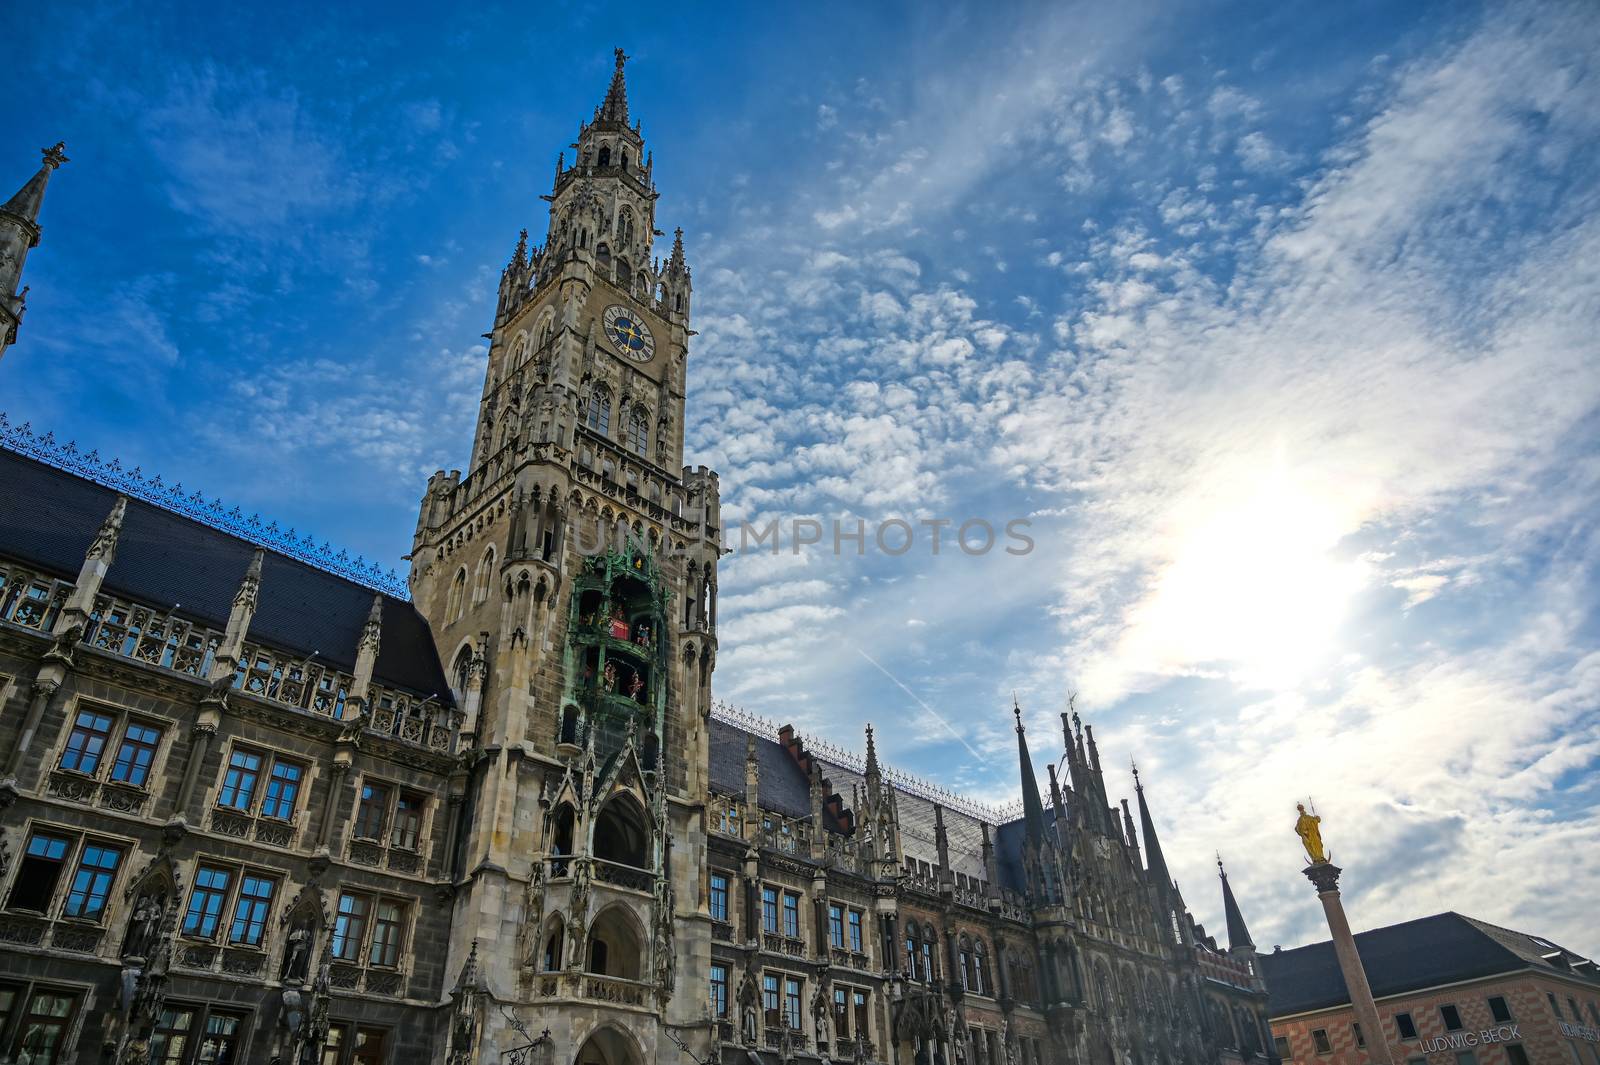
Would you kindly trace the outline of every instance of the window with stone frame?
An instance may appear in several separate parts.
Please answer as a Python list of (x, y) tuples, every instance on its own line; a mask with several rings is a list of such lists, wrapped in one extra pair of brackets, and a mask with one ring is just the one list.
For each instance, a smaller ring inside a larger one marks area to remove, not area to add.
[(398, 968), (404, 952), (406, 928), (409, 916), (409, 902), (403, 899), (363, 892), (342, 891), (339, 896), (331, 945), (332, 954), (341, 961), (376, 968)]
[(1446, 1031), (1453, 1032), (1464, 1030), (1464, 1026), (1457, 1007), (1453, 1004), (1445, 1004), (1440, 1007), (1440, 1017)]
[(829, 941), (832, 946), (841, 949), (845, 948), (845, 911), (843, 906), (837, 903), (830, 903), (828, 907), (828, 931)]
[(124, 844), (51, 828), (39, 828), (30, 832), (21, 857), (16, 864), (16, 871), (6, 902), (6, 908), (49, 916), (54, 908), (58, 894), (66, 887), (59, 916), (97, 922), (102, 919), (116, 876), (126, 852)]
[(709, 888), (709, 904), (710, 914), (713, 920), (725, 922), (729, 920), (729, 878), (722, 874), (711, 874)]
[(641, 406), (635, 406), (631, 412), (628, 430), (628, 442), (633, 451), (641, 455), (648, 455), (650, 434), (648, 412)]
[(363, 780), (353, 832), (354, 838), (371, 841), (381, 842), (388, 823), (391, 789), (386, 785), (376, 782)]
[(19, 983), (0, 983), (0, 1061), (27, 1062), (31, 1065), (64, 1065), (66, 1043), (80, 1004), (80, 994), (77, 990)]
[(293, 821), (306, 775), (305, 763), (260, 748), (238, 745), (230, 750), (216, 802), (218, 808), (247, 816), (258, 816), (284, 822)]
[(848, 948), (854, 953), (860, 954), (864, 952), (864, 912), (857, 909), (850, 909), (847, 918)]
[(1397, 1030), (1401, 1038), (1408, 1040), (1418, 1038), (1418, 1033), (1411, 1012), (1403, 1011), (1395, 1014), (1394, 1018)]
[(786, 938), (797, 939), (801, 936), (800, 907), (801, 898), (799, 894), (791, 892), (783, 892), (783, 932)]
[(141, 789), (146, 787), (165, 727), (156, 721), (102, 706), (80, 706), (75, 714), (58, 763), (62, 770)]
[(776, 934), (779, 930), (779, 919), (778, 890), (770, 886), (762, 886), (762, 925), (765, 932)]
[(465, 610), (467, 589), (467, 574), (465, 566), (461, 566), (458, 570), (450, 585), (447, 597), (445, 613), (445, 624), (452, 624), (461, 618)]
[(608, 436), (612, 401), (609, 389), (603, 383), (596, 383), (590, 390), (585, 400), (584, 423), (590, 430), (602, 436)]
[(799, 1031), (802, 1026), (803, 982), (800, 978), (789, 976), (784, 978), (784, 1000), (783, 1017), (785, 1025), (791, 1030)]
[(248, 1014), (203, 1003), (165, 1004), (150, 1040), (149, 1062), (153, 1065), (232, 1065), (239, 1060), (245, 1038), (248, 1033)]
[(420, 849), (423, 818), (427, 800), (423, 794), (407, 790), (401, 790), (396, 794), (389, 841), (391, 847), (410, 852), (416, 852)]
[(180, 929), (184, 936), (212, 941), (224, 934), (229, 945), (258, 948), (262, 946), (279, 883), (277, 875), (253, 867), (224, 862), (204, 861), (197, 866)]
[(364, 779), (361, 786), (353, 833), (353, 838), (415, 853), (420, 848), (422, 825), (428, 797), (420, 793), (383, 782)]
[(1311, 1035), (1314, 1051), (1320, 1055), (1330, 1054), (1333, 1049), (1326, 1029), (1318, 1028), (1311, 1031)]
[(854, 1020), (854, 1034), (859, 1038), (871, 1039), (869, 996), (867, 990), (860, 988), (851, 988), (852, 1011)]
[(727, 966), (722, 964), (713, 964), (710, 968), (709, 993), (709, 1004), (714, 1018), (725, 1018), (728, 1014), (729, 975)]
[(762, 979), (762, 994), (764, 1019), (767, 1027), (776, 1029), (781, 1023), (781, 983), (778, 974), (764, 973)]
[(390, 1041), (388, 1029), (358, 1024), (352, 1021), (336, 1021), (330, 1024), (324, 1042), (320, 1065), (385, 1065), (385, 1052)]

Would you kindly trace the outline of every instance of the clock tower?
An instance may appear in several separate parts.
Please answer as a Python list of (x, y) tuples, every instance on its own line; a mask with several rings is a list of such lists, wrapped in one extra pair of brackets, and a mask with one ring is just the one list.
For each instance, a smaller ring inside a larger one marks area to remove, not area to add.
[(720, 547), (717, 474), (682, 465), (691, 286), (680, 229), (664, 262), (653, 254), (658, 196), (639, 122), (630, 120), (621, 49), (605, 97), (556, 166), (543, 245), (531, 247), (525, 229), (502, 276), (468, 470), (435, 473), (422, 500), (412, 555), (412, 598), (428, 618), (463, 714), (462, 760), (451, 793), (452, 972), (458, 972), (449, 1056), (452, 1063), (496, 1058), (549, 1033), (558, 1048), (594, 1046), (605, 1060), (674, 1061), (677, 1040), (700, 1030), (711, 929), (704, 880), (710, 678), (715, 659), (716, 568)]

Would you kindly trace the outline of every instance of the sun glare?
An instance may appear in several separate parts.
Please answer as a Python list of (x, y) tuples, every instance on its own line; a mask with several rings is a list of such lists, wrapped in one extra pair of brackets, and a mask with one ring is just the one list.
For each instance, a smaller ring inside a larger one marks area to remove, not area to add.
[(1281, 457), (1256, 478), (1231, 478), (1225, 492), (1210, 492), (1187, 510), (1191, 516), (1176, 533), (1170, 561), (1134, 618), (1124, 641), (1124, 656), (1142, 670), (1217, 669), (1252, 687), (1289, 688), (1337, 653), (1337, 633), (1355, 595), (1367, 581), (1366, 563), (1336, 556), (1338, 541), (1359, 525), (1357, 501), (1327, 480), (1289, 469)]

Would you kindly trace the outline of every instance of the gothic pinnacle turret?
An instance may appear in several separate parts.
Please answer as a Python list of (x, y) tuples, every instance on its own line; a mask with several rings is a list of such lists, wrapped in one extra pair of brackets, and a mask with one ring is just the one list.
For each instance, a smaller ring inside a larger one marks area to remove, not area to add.
[(43, 159), (39, 169), (0, 209), (0, 358), (16, 339), (20, 322), (26, 310), (27, 286), (19, 287), (27, 252), (39, 244), (41, 232), (38, 219), (46, 186), (53, 171), (68, 160), (64, 152), (64, 143), (59, 142), (53, 147), (42, 149)]
[(1230, 885), (1220, 854), (1217, 859), (1222, 888), (1226, 922), (1230, 952), (1245, 950), (1253, 951), (1254, 947), (1239, 906)]
[(1018, 738), (1020, 767), (1026, 838), (1031, 844), (1040, 845), (1044, 842), (1044, 815), (1035, 772), (1028, 747), (1019, 704), (1014, 700), (1015, 730)]
[(1165, 892), (1170, 888), (1171, 876), (1153, 822), (1136, 765), (1133, 769), (1146, 864), (1150, 881), (1161, 891)]

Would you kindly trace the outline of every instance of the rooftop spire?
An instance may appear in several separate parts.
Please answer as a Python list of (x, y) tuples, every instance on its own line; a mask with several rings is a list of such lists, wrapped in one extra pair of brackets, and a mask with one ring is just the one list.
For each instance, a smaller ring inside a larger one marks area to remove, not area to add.
[(1233, 893), (1219, 853), (1217, 860), (1222, 887), (1229, 946), (1230, 951), (1242, 949), (1254, 949), (1254, 945), (1249, 934), (1239, 906)]
[(1163, 892), (1171, 884), (1171, 877), (1160, 845), (1135, 763), (1133, 768), (1140, 819), (1140, 827), (1143, 838), (1144, 850), (1149, 877)]
[(621, 48), (615, 48), (614, 53), (615, 63), (613, 75), (605, 98), (596, 112), (596, 120), (612, 121), (626, 125), (628, 120), (628, 111), (624, 70), (624, 65), (628, 57)]
[(1019, 747), (1020, 770), (1026, 839), (1036, 844), (1044, 842), (1044, 815), (1034, 768), (1027, 744), (1019, 706), (1014, 695), (1014, 715)]
[(668, 263), (668, 271), (675, 270), (680, 271), (686, 269), (685, 256), (683, 245), (683, 230), (679, 227), (674, 230), (674, 240)]

